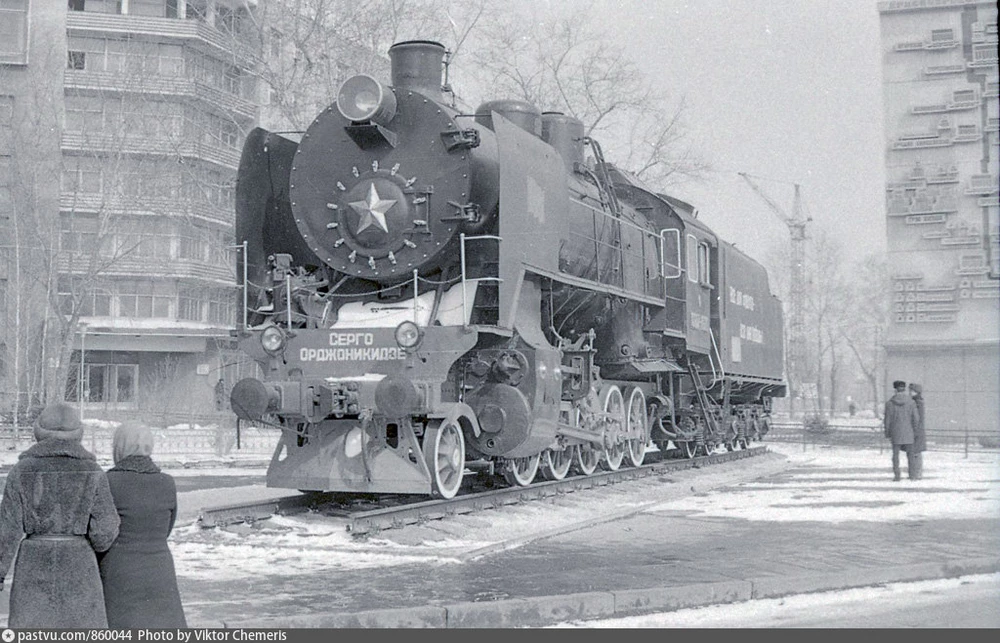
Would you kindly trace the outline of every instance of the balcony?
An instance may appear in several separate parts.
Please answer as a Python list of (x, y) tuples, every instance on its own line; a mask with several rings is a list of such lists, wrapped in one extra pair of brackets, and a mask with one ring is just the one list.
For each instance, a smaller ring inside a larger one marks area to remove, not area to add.
[(181, 198), (145, 197), (138, 198), (98, 193), (73, 193), (63, 192), (60, 196), (60, 207), (61, 211), (93, 212), (116, 214), (169, 216), (192, 218), (219, 225), (230, 226), (234, 224), (234, 212), (232, 208), (227, 209), (213, 204), (203, 199), (196, 200)]
[(63, 131), (61, 144), (63, 151), (102, 152), (111, 155), (152, 155), (172, 157), (188, 157), (208, 161), (233, 170), (238, 169), (241, 151), (223, 146), (211, 146), (199, 141), (185, 140), (145, 139), (139, 136), (123, 137), (111, 134), (67, 132)]
[(930, 174), (926, 177), (926, 182), (929, 184), (943, 184), (958, 183), (958, 169), (953, 166), (947, 169), (939, 168), (934, 173)]
[(951, 146), (952, 142), (950, 138), (941, 137), (936, 135), (916, 138), (910, 137), (901, 137), (892, 143), (892, 149), (899, 150), (940, 147)]
[(911, 113), (916, 114), (939, 113), (968, 110), (979, 107), (980, 101), (978, 97), (961, 100), (953, 100), (943, 104), (918, 106), (911, 107)]
[(965, 190), (965, 194), (970, 195), (988, 195), (998, 193), (998, 177), (988, 174), (979, 174), (970, 177), (968, 185)]
[[(958, 212), (958, 202), (956, 197), (950, 194), (938, 195), (918, 194), (911, 199), (904, 195), (894, 195), (888, 200), (887, 209), (887, 216), (907, 216), (909, 221), (909, 215), (931, 215), (944, 217), (944, 215)], [(935, 221), (929, 220), (924, 222), (930, 223)]]
[(954, 48), (959, 46), (960, 42), (954, 39), (948, 39), (946, 40), (910, 41), (906, 42), (898, 43), (894, 46), (895, 51), (899, 52), (925, 50), (945, 50)]
[(202, 21), (182, 19), (69, 11), (66, 15), (67, 30), (71, 32), (75, 31), (168, 37), (182, 39), (229, 56), (236, 56), (246, 62), (253, 61), (256, 57), (250, 45), (224, 33)]
[(972, 60), (967, 63), (970, 68), (985, 68), (997, 66), (998, 62), (998, 53), (995, 44), (974, 44), (972, 50)]
[(928, 66), (924, 68), (923, 73), (929, 76), (965, 73), (967, 67), (963, 64), (953, 64), (949, 65)]
[[(155, 277), (191, 280), (231, 286), (235, 281), (235, 266), (228, 266), (187, 259), (173, 259), (127, 256), (107, 261), (106, 267), (101, 270), (101, 277)], [(57, 270), (61, 273), (69, 275), (88, 273), (89, 256), (60, 253)]]
[(257, 106), (252, 101), (193, 79), (184, 77), (144, 76), (137, 81), (132, 78), (109, 72), (98, 72), (75, 70), (66, 70), (64, 86), (71, 89), (118, 93), (136, 93), (166, 95), (201, 100), (224, 112), (234, 113), (247, 119), (257, 119)]

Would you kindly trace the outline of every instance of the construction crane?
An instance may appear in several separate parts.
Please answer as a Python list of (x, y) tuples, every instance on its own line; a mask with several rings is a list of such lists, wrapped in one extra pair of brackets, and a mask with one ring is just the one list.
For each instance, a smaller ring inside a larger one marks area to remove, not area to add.
[(739, 174), (770, 208), (788, 227), (791, 239), (790, 274), (789, 348), (787, 358), (788, 379), (790, 390), (791, 411), (794, 412), (794, 400), (801, 381), (805, 342), (804, 327), (804, 302), (805, 276), (804, 261), (806, 236), (806, 224), (813, 219), (804, 214), (800, 187), (799, 183), (791, 183), (794, 187), (792, 214), (788, 215), (776, 202), (761, 189), (754, 179), (770, 180), (740, 172)]

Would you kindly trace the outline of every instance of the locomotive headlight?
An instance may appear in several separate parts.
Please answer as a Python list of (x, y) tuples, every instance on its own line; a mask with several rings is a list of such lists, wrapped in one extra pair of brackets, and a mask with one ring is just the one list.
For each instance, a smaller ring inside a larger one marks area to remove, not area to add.
[(363, 74), (359, 74), (348, 79), (341, 86), (338, 92), (336, 104), (341, 114), (347, 119), (353, 122), (371, 121), (381, 125), (386, 125), (394, 118), (396, 111), (396, 99), (392, 90), (386, 87), (370, 76)]
[(422, 333), (417, 324), (411, 321), (403, 321), (395, 330), (395, 338), (398, 345), (405, 349), (411, 349), (417, 346), (420, 342), (422, 338)]
[(285, 333), (281, 329), (276, 326), (269, 326), (260, 334), (260, 342), (265, 351), (272, 354), (277, 354), (284, 348), (286, 339)]

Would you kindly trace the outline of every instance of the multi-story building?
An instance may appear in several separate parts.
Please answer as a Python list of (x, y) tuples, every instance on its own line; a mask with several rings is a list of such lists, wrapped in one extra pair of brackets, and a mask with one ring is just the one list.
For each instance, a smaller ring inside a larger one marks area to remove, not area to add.
[(881, 27), (886, 145), (888, 247), (893, 311), (886, 343), (888, 380), (915, 381), (924, 384), (929, 432), (1000, 431), (1000, 230), (998, 226), (998, 62), (997, 4), (986, 0), (891, 0), (878, 3)]
[[(249, 14), (257, 3), (236, 0), (4, 0), (0, 2), (0, 138), (5, 118), (17, 141), (0, 149), (0, 189), (0, 208), (11, 211), (3, 225), (21, 227), (16, 239), (18, 284), (15, 289), (9, 248), (0, 277), (7, 299), (3, 388), (8, 392), (34, 388), (33, 400), (43, 396), (39, 390), (64, 385), (67, 399), (81, 401), (84, 413), (211, 411), (225, 388), (237, 378), (228, 335), (236, 320), (233, 193), (243, 136), (256, 123), (259, 102), (253, 68)], [(11, 320), (11, 292), (25, 300), (36, 299), (30, 319)], [(39, 376), (8, 375), (37, 360)], [(45, 302), (59, 302), (63, 315), (44, 314)], [(29, 234), (24, 227), (37, 225), (38, 233)], [(14, 368), (12, 354), (22, 363)]]

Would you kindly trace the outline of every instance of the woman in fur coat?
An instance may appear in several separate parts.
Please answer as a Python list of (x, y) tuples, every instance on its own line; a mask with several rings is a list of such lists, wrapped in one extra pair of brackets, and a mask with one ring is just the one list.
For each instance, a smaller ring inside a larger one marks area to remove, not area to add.
[(121, 518), (121, 528), (117, 541), (100, 559), (100, 572), (104, 585), (104, 595), (109, 628), (187, 628), (176, 580), (174, 564), (167, 540), (175, 521), (177, 509), (176, 487), (172, 477), (162, 472), (150, 457), (153, 449), (153, 435), (148, 428), (135, 425), (121, 425), (113, 436), (113, 456), (115, 465), (107, 474), (113, 496)]
[(118, 534), (119, 517), (113, 502), (107, 477), (92, 454), (81, 445), (83, 427), (76, 409), (64, 403), (56, 403), (43, 409), (34, 426), (35, 444), (22, 453), (8, 475), (0, 508), (0, 580), (5, 576), (17, 551), (11, 595), (8, 628), (107, 628), (102, 586), (95, 553), (107, 550)]

